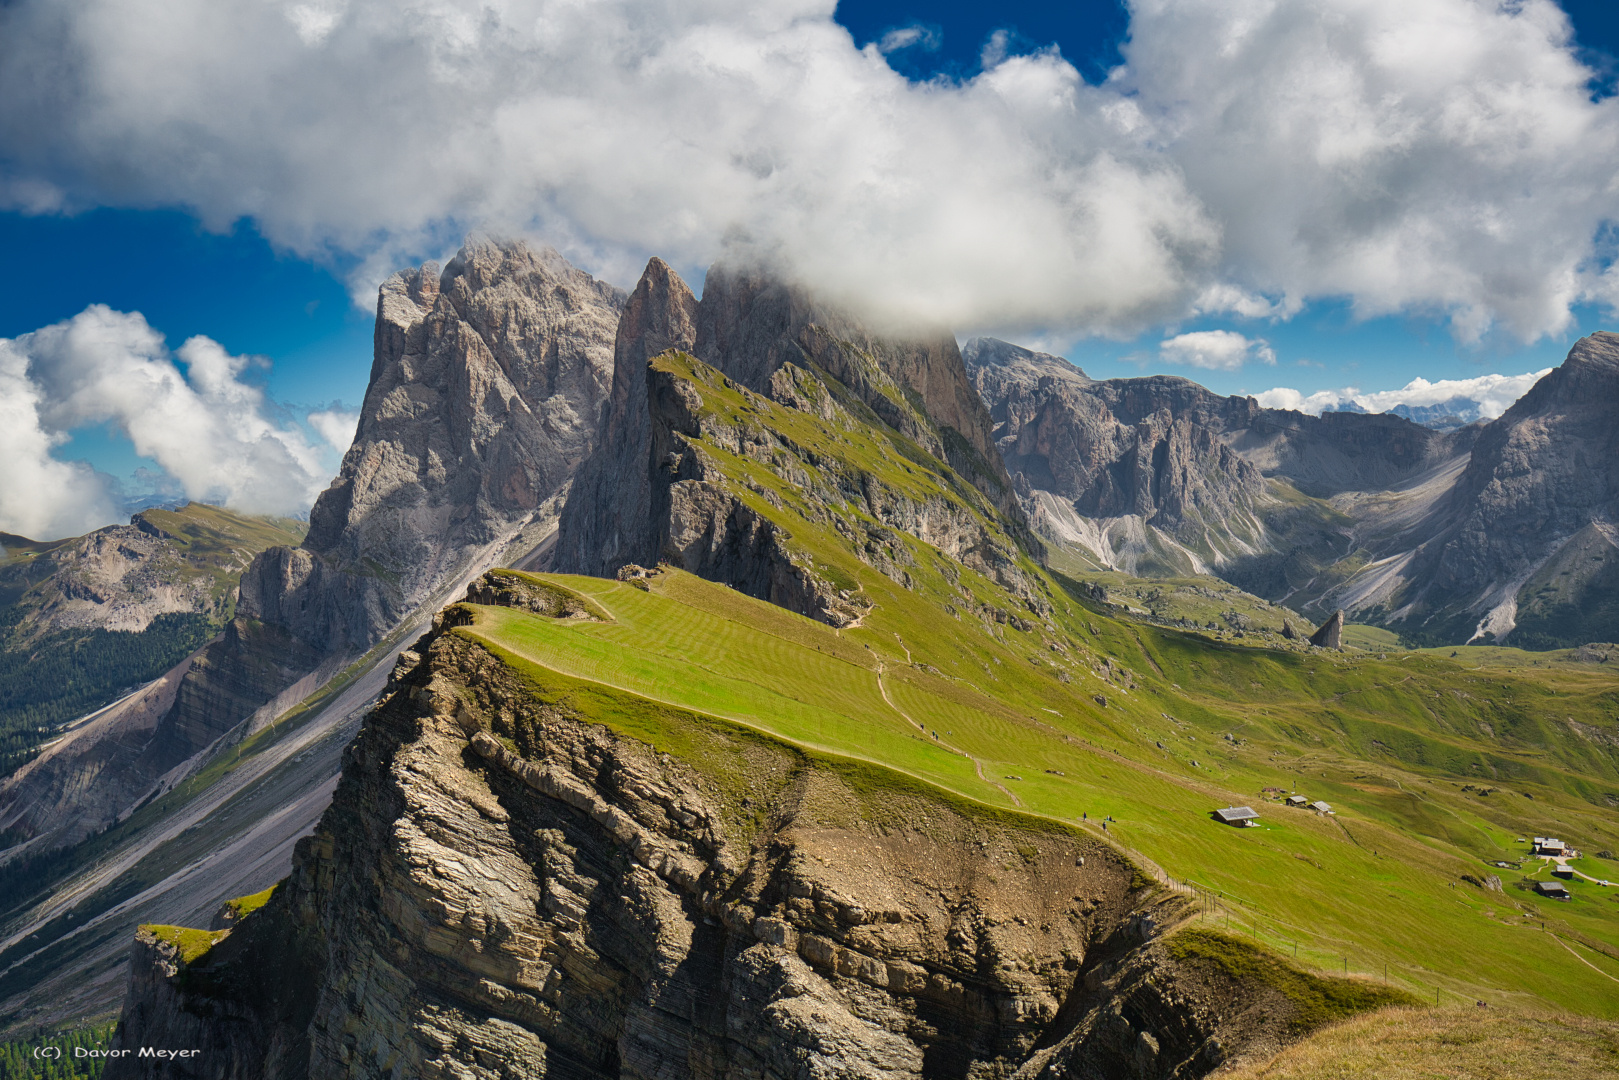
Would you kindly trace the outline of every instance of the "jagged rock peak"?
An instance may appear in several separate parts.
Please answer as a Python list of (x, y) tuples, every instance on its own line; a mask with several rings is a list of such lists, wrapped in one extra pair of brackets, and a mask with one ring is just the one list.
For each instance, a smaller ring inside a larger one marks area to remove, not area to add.
[(1044, 376), (1081, 386), (1094, 382), (1081, 368), (1062, 357), (1033, 350), (992, 337), (977, 337), (969, 340), (961, 348), (963, 360), (969, 375), (976, 381), (986, 376), (1002, 381), (1009, 380), (1019, 383), (1034, 383)]
[[(767, 392), (771, 376), (785, 363), (824, 370), (838, 380), (886, 422), (948, 462), (1007, 512), (1018, 514), (1012, 483), (995, 447), (992, 422), (987, 408), (969, 379), (953, 335), (946, 332), (910, 337), (887, 336), (872, 331), (855, 315), (824, 302), (806, 290), (764, 269), (719, 263), (708, 270), (697, 323), (696, 356), (757, 392)], [(945, 428), (958, 433), (966, 448), (945, 434)]]
[(1425, 597), (1430, 606), (1463, 610), (1475, 637), (1488, 633), (1527, 648), (1550, 648), (1612, 633), (1611, 598), (1619, 589), (1619, 545), (1615, 545), (1613, 524), (1619, 516), (1619, 334), (1600, 331), (1576, 342), (1564, 363), (1543, 378), (1500, 417), (1483, 427), (1451, 498), (1456, 527), (1436, 558), (1412, 569), (1427, 583)]
[[(282, 568), (271, 574), (249, 572), (267, 587), (254, 593), (249, 615), (308, 613), (294, 631), (327, 647), (365, 648), (437, 588), (506, 540), (565, 485), (596, 439), (612, 374), (612, 349), (625, 294), (572, 266), (557, 251), (475, 235), (440, 272), (433, 263), (394, 275), (379, 290), (375, 360), (355, 440), (334, 483), (316, 502), (303, 557), (271, 556)], [(308, 595), (297, 598), (275, 595), (281, 582)]]
[(656, 530), (649, 520), (649, 422), (647, 408), (647, 364), (653, 357), (672, 349), (690, 351), (695, 344), (698, 301), (687, 285), (663, 260), (653, 257), (626, 302), (616, 331), (612, 387), (602, 439), (581, 467), (560, 522), (555, 564), (566, 571), (608, 576), (625, 563), (656, 563), (658, 555)]

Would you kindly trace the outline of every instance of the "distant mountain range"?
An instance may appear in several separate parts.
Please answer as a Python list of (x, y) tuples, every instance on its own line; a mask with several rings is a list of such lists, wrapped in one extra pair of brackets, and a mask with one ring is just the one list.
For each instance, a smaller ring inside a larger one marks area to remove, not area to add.
[(1094, 381), (1064, 360), (991, 339), (970, 341), (962, 353), (996, 422), (996, 440), (1041, 534), (1103, 566), (1146, 576), (1213, 574), (1266, 598), (1324, 618), (1337, 608), (1422, 644), (1492, 641), (1545, 649), (1619, 636), (1619, 552), (1613, 539), (1619, 515), (1619, 457), (1614, 421), (1619, 404), (1619, 335), (1599, 333), (1577, 342), (1566, 360), (1498, 419), (1462, 424), (1460, 402), (1374, 414), (1344, 411), (1312, 415), (1262, 408), (1251, 398), (1221, 397), (1187, 380), (1167, 376)]
[[(1399, 404), (1387, 410), (1387, 414), (1397, 416), (1440, 431), (1449, 431), (1479, 420), (1482, 416), (1479, 403), (1469, 398), (1458, 397), (1447, 401), (1428, 405)], [(1366, 413), (1370, 411), (1352, 401), (1325, 408), (1324, 412)]]

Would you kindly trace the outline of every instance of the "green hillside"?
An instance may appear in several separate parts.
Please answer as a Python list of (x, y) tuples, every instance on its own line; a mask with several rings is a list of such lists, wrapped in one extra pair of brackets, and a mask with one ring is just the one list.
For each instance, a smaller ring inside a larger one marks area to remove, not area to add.
[[(487, 644), (530, 676), (538, 692), (656, 744), (658, 701), (757, 729), (805, 747), (876, 762), (982, 804), (1098, 827), (1181, 882), (1218, 894), (1231, 926), (1324, 969), (1378, 974), (1419, 993), (1619, 1017), (1619, 889), (1575, 878), (1570, 903), (1542, 899), (1520, 887), (1533, 873), (1489, 866), (1526, 858), (1518, 838), (1556, 834), (1584, 851), (1591, 878), (1619, 880), (1619, 863), (1600, 853), (1619, 849), (1619, 679), (1556, 654), (1484, 659), (1477, 650), (1350, 652), (1271, 648), (1107, 616), (1087, 587), (1018, 553), (1013, 564), (950, 558), (874, 515), (882, 500), (815, 497), (855, 475), (918, 499), (954, 500), (999, 544), (1012, 531), (944, 466), (880, 427), (829, 420), (755, 396), (685, 356), (654, 361), (700, 394), (700, 431), (686, 441), (730, 493), (785, 532), (796, 559), (870, 606), (858, 624), (840, 631), (672, 569), (640, 582), (545, 578), (594, 600), (610, 620), (551, 619), (502, 608), (471, 608), (463, 633)], [(1209, 811), (1233, 803), (1257, 808), (1261, 827), (1239, 830), (1212, 822)], [(1267, 802), (1267, 786), (1329, 802), (1330, 817)]]

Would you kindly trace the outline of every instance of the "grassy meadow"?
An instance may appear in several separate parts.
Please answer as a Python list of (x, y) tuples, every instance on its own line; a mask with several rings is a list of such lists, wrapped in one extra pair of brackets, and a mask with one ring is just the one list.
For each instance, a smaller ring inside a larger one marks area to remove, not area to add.
[[(1328, 970), (1374, 975), (1423, 995), (1619, 1016), (1619, 892), (1576, 879), (1572, 904), (1543, 900), (1511, 886), (1522, 874), (1484, 866), (1485, 857), (1522, 858), (1516, 836), (1555, 832), (1592, 837), (1586, 847), (1615, 844), (1610, 816), (1548, 783), (1524, 782), (1539, 794), (1464, 791), (1442, 774), (1386, 766), (1374, 773), (1351, 755), (1356, 724), (1331, 724), (1333, 699), (1350, 699), (1376, 734), (1422, 727), (1391, 707), (1388, 675), (1438, 686), (1469, 677), (1451, 660), (1418, 654), (1400, 662), (1236, 650), (1127, 631), (1142, 674), (1133, 692), (1093, 674), (1065, 686), (1018, 654), (1027, 635), (936, 634), (913, 622), (910, 635), (890, 629), (884, 604), (861, 627), (838, 631), (675, 570), (651, 579), (649, 590), (592, 578), (551, 579), (589, 597), (609, 613), (612, 621), (553, 620), (500, 608), (475, 608), (476, 624), (461, 631), (527, 663), (541, 686), (579, 682), (721, 718), (803, 747), (875, 762), (980, 802), (1075, 823), (1110, 818), (1108, 836), (1222, 901), (1212, 920)], [(1266, 802), (1258, 792), (1267, 785), (1326, 799), (1338, 812), (1327, 817)], [(1210, 821), (1209, 810), (1233, 803), (1253, 804), (1262, 814), (1260, 828), (1237, 830)], [(1499, 893), (1461, 880), (1497, 872), (1509, 885)], [(1543, 765), (1549, 781), (1576, 775), (1568, 766)], [(1571, 670), (1566, 677), (1578, 688), (1587, 673)], [(644, 723), (631, 734), (657, 742)], [(1421, 732), (1448, 751), (1464, 748)]]
[[(838, 630), (673, 569), (640, 583), (546, 577), (597, 602), (610, 621), (552, 620), (507, 609), (477, 608), (467, 633), (524, 666), (539, 688), (594, 687), (593, 715), (610, 725), (634, 714), (636, 736), (658, 742), (657, 712), (627, 703), (657, 701), (747, 727), (805, 748), (870, 761), (988, 806), (1079, 825), (1107, 836), (1208, 898), (1204, 917), (1331, 973), (1362, 973), (1427, 998), (1619, 1018), (1619, 889), (1576, 878), (1568, 902), (1537, 897), (1525, 885), (1544, 878), (1519, 838), (1558, 835), (1584, 852), (1594, 878), (1619, 881), (1619, 865), (1596, 853), (1619, 851), (1619, 678), (1602, 665), (1502, 648), (1399, 649), (1371, 627), (1350, 636), (1373, 650), (1316, 650), (1275, 637), (1284, 609), (1193, 581), (1077, 580), (1059, 557), (1040, 565), (1010, 541), (1009, 526), (980, 493), (914, 443), (862, 416), (801, 412), (749, 392), (692, 358), (670, 353), (653, 362), (699, 392), (700, 433), (691, 440), (716, 483), (781, 530), (794, 561), (872, 605), (858, 625)], [(885, 526), (874, 507), (898, 499), (948, 506), (1016, 561), (1008, 570), (957, 560), (909, 533)], [(1258, 828), (1236, 829), (1211, 821), (1210, 810), (1235, 803), (1260, 811)], [(1330, 816), (1282, 805), (1292, 791), (1332, 805)]]

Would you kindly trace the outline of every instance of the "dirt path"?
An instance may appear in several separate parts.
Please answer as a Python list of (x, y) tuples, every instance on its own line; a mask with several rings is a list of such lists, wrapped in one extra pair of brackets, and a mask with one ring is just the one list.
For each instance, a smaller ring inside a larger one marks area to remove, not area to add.
[(1553, 932), (1545, 931), (1580, 962), (1612, 981), (1619, 982), (1619, 979), (1599, 968), (1581, 956), (1565, 942)]
[[(1010, 789), (986, 776), (980, 760), (961, 749), (943, 740), (939, 740), (935, 733), (934, 738), (944, 748), (971, 760), (979, 780), (1002, 791), (1016, 807), (1022, 808), (1022, 802)], [(884, 667), (880, 662), (876, 673), (880, 693), (886, 704), (909, 723), (926, 732), (926, 727), (913, 719), (906, 713), (890, 698), (883, 680)]]

